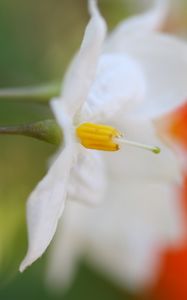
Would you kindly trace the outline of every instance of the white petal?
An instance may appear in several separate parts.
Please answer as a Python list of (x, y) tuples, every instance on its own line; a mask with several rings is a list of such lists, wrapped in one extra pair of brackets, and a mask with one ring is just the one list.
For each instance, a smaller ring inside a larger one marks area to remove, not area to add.
[(59, 98), (54, 98), (50, 101), (50, 105), (55, 117), (55, 118), (62, 129), (63, 137), (63, 142), (65, 145), (73, 143), (72, 142), (72, 137), (74, 137), (75, 133), (75, 129), (73, 125), (73, 121), (66, 111), (64, 104)]
[(72, 170), (68, 186), (68, 199), (87, 203), (88, 204), (94, 205), (99, 203), (103, 200), (105, 192), (106, 186), (106, 176), (103, 161), (102, 155), (98, 151), (83, 149), (80, 153), (79, 158), (77, 163)]
[(135, 288), (141, 288), (154, 279), (155, 271), (158, 266), (158, 254), (160, 250), (166, 247), (172, 246), (180, 240), (183, 233), (183, 217), (175, 188), (171, 184), (140, 182), (132, 182), (125, 186), (125, 181), (114, 181), (113, 178), (109, 178), (107, 198), (100, 205), (94, 208), (83, 206), (75, 202), (69, 202), (64, 221), (63, 233), (58, 236), (57, 244), (52, 253), (49, 271), (49, 278), (52, 285), (60, 287), (70, 282), (74, 273), (78, 258), (84, 254), (88, 263), (102, 271), (119, 285)]
[(141, 103), (145, 96), (145, 92), (146, 88), (145, 84), (144, 75), (139, 64), (129, 56), (120, 54), (105, 54), (101, 56), (98, 67), (96, 77), (88, 97), (87, 101), (83, 107), (82, 114), (80, 118), (82, 122), (86, 121), (99, 122), (111, 122), (111, 120), (116, 119), (119, 113), (123, 110), (123, 114), (127, 113), (135, 107)]
[(70, 170), (72, 166), (73, 154), (73, 148), (67, 146), (53, 164), (47, 174), (37, 186), (30, 196), (27, 205), (27, 218), (29, 241), (29, 245), (27, 254), (20, 267), (20, 271), (22, 271), (31, 264), (44, 253), (55, 233), (58, 221), (63, 211), (67, 192), (67, 187), (69, 175)]
[(108, 47), (108, 51), (114, 53), (123, 53), (131, 55), (131, 57), (137, 60), (143, 69), (148, 89), (146, 95), (146, 97), (139, 114), (146, 115), (150, 117), (156, 117), (165, 113), (175, 108), (184, 102), (187, 97), (187, 45), (186, 43), (166, 35), (161, 35), (154, 33), (155, 34), (139, 35), (133, 35), (124, 39), (123, 43), (117, 43), (111, 47)]
[(76, 203), (74, 202), (67, 202), (66, 209), (58, 227), (57, 234), (55, 235), (54, 242), (51, 249), (49, 253), (46, 277), (47, 285), (55, 291), (63, 289), (63, 290), (68, 289), (73, 280), (74, 276), (76, 272), (77, 265), (80, 258), (81, 250), (84, 246), (80, 237), (74, 229), (75, 225), (79, 221), (80, 215), (76, 213), (78, 212), (74, 207)]
[(122, 132), (127, 139), (145, 144), (161, 147), (161, 153), (156, 155), (148, 151), (123, 144), (121, 145), (121, 149), (115, 155), (111, 153), (106, 153), (104, 157), (106, 160), (108, 171), (115, 180), (120, 180), (127, 184), (130, 182), (137, 182), (141, 181), (148, 182), (167, 182), (180, 183), (182, 179), (181, 165), (177, 157), (173, 151), (161, 142), (157, 135), (156, 130), (150, 120), (143, 120), (136, 117), (138, 116), (131, 116), (123, 118), (119, 118), (114, 125)]
[(159, 251), (166, 247), (172, 246), (180, 240), (183, 233), (182, 213), (180, 210), (180, 204), (171, 185), (159, 183), (154, 184), (148, 183), (133, 183), (126, 185), (124, 181), (119, 183), (112, 181), (109, 187), (108, 196), (102, 206), (87, 213), (87, 220), (85, 224), (81, 226), (82, 230), (82, 234), (87, 240), (88, 251), (87, 256), (90, 262), (104, 272), (118, 283), (122, 285), (127, 284), (131, 287), (138, 288), (150, 282), (155, 274), (155, 268), (157, 265), (157, 256)]
[(82, 105), (86, 100), (89, 91), (94, 78), (98, 59), (101, 52), (106, 31), (106, 26), (104, 20), (101, 16), (96, 5), (96, 1), (90, 0), (89, 4), (91, 19), (86, 29), (82, 44), (79, 51), (73, 61), (69, 69), (65, 78), (62, 94), (63, 100), (61, 101), (65, 101), (64, 105), (66, 106), (66, 109), (69, 114), (73, 115), (80, 109)]
[(153, 3), (152, 7), (147, 11), (139, 15), (130, 18), (121, 22), (117, 27), (112, 33), (110, 36), (108, 41), (112, 48), (112, 45), (123, 43), (125, 39), (133, 34), (142, 34), (157, 30), (160, 28), (165, 20), (168, 13), (168, 0), (154, 0)]

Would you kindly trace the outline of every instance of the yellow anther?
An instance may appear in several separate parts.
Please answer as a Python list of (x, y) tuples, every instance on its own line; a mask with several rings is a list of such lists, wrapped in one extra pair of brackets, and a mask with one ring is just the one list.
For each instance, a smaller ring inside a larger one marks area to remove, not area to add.
[(121, 136), (120, 132), (111, 126), (104, 125), (100, 124), (84, 123), (82, 124), (76, 128), (76, 134), (79, 139), (81, 144), (86, 148), (99, 150), (108, 151), (115, 151), (119, 150), (119, 145), (115, 142), (115, 138), (117, 138)]

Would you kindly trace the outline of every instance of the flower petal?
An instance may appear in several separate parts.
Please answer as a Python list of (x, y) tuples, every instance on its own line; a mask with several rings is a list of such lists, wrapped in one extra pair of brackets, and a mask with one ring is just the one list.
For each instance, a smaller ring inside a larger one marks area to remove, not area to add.
[(92, 212), (88, 212), (86, 223), (82, 227), (82, 234), (87, 237), (88, 252), (87, 256), (92, 263), (95, 263), (98, 268), (103, 270), (119, 283), (123, 286), (126, 282), (133, 287), (139, 287), (144, 284), (150, 282), (154, 273), (157, 255), (159, 250), (167, 246), (172, 245), (180, 239), (183, 232), (183, 226), (179, 204), (172, 185), (168, 185), (160, 183), (152, 184), (148, 182), (141, 183), (132, 183), (125, 186), (124, 181), (113, 183), (112, 180), (108, 192), (108, 196), (102, 206)]
[(68, 198), (72, 200), (83, 202), (94, 205), (100, 202), (104, 197), (106, 185), (106, 176), (103, 161), (101, 154), (93, 150), (89, 150), (82, 148), (78, 159), (77, 163), (72, 170), (70, 180), (68, 186)]
[(90, 0), (89, 4), (91, 19), (86, 29), (82, 44), (79, 51), (73, 61), (66, 75), (63, 87), (62, 95), (65, 107), (67, 112), (72, 116), (80, 109), (82, 105), (86, 100), (89, 91), (94, 78), (98, 59), (101, 52), (106, 31), (106, 27), (104, 19), (101, 16), (96, 5), (96, 1)]
[(75, 202), (68, 202), (69, 208), (66, 212), (66, 217), (64, 220), (64, 232), (59, 235), (52, 253), (49, 271), (51, 282), (55, 286), (65, 285), (70, 280), (77, 262), (78, 258), (84, 254), (88, 263), (104, 272), (123, 287), (128, 284), (128, 287), (139, 288), (152, 280), (156, 266), (159, 252), (162, 248), (173, 244), (181, 238), (182, 230), (182, 221), (181, 213), (174, 187), (170, 184), (143, 182), (132, 182), (126, 186), (123, 180), (114, 182), (113, 178), (109, 178), (107, 198), (101, 204), (94, 209)]
[(127, 184), (132, 181), (135, 183), (140, 181), (155, 182), (171, 182), (175, 184), (181, 183), (182, 177), (181, 165), (175, 153), (160, 140), (154, 127), (153, 123), (149, 120), (143, 120), (134, 116), (125, 116), (127, 117), (116, 120), (114, 126), (124, 133), (124, 137), (130, 140), (146, 144), (160, 147), (161, 153), (157, 155), (154, 154), (145, 150), (126, 145), (121, 145), (120, 151), (115, 155), (111, 153), (106, 153), (104, 156), (108, 169), (108, 173), (112, 176), (114, 180), (123, 180), (124, 184)]
[(120, 23), (110, 36), (108, 42), (112, 45), (123, 43), (127, 36), (129, 36), (133, 34), (137, 34), (147, 33), (151, 31), (158, 30), (162, 25), (166, 18), (168, 11), (168, 0), (152, 0), (153, 4), (151, 8), (147, 11), (143, 13), (125, 20)]
[(141, 108), (138, 112), (139, 114), (151, 117), (156, 117), (170, 111), (186, 101), (187, 95), (187, 44), (184, 42), (166, 35), (160, 35), (155, 33), (153, 34), (132, 35), (124, 39), (122, 43), (117, 43), (108, 47), (108, 52), (117, 53), (123, 53), (131, 55), (132, 58), (136, 59), (142, 67), (145, 75), (147, 86), (147, 91), (145, 100), (142, 104)]
[(67, 188), (69, 173), (72, 166), (73, 154), (73, 150), (71, 146), (67, 146), (62, 152), (53, 164), (47, 174), (44, 178), (37, 186), (30, 196), (27, 205), (27, 218), (28, 228), (29, 242), (29, 246), (27, 254), (20, 267), (20, 271), (22, 271), (31, 264), (38, 258), (42, 255), (48, 246), (56, 230), (57, 223), (63, 211), (67, 192)]
[(74, 226), (79, 220), (80, 216), (75, 208), (77, 203), (68, 201), (67, 204), (66, 209), (63, 216), (63, 220), (61, 219), (59, 223), (58, 229), (54, 239), (54, 242), (50, 250), (48, 260), (46, 282), (47, 280), (47, 285), (56, 291), (57, 289), (61, 290), (68, 289), (74, 277), (79, 259), (80, 259), (81, 253), (82, 248), (84, 248), (82, 241), (76, 231), (74, 231)]
[(129, 56), (120, 54), (103, 54), (100, 59), (95, 80), (89, 94), (88, 99), (83, 107), (82, 112), (80, 118), (82, 122), (88, 121), (97, 122), (111, 122), (111, 120), (116, 119), (122, 111), (123, 112), (123, 116), (139, 104), (144, 98), (146, 89), (145, 84), (144, 75), (139, 64)]

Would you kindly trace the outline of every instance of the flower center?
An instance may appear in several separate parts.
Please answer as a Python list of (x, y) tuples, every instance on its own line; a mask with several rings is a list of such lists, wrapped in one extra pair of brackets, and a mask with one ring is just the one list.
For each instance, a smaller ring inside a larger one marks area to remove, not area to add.
[(114, 128), (110, 126), (97, 124), (88, 123), (84, 123), (77, 127), (76, 130), (76, 134), (79, 139), (81, 144), (85, 147), (91, 149), (101, 150), (108, 151), (115, 151), (119, 150), (119, 146), (114, 140), (114, 138), (117, 138), (121, 136), (120, 132)]
[(76, 128), (76, 134), (79, 139), (80, 142), (85, 148), (92, 149), (107, 151), (116, 151), (120, 149), (120, 144), (125, 144), (136, 147), (145, 149), (157, 154), (158, 153), (160, 153), (160, 149), (158, 147), (152, 146), (147, 145), (131, 141), (128, 140), (123, 137), (123, 134), (113, 127), (111, 126), (100, 124), (87, 123), (83, 123)]

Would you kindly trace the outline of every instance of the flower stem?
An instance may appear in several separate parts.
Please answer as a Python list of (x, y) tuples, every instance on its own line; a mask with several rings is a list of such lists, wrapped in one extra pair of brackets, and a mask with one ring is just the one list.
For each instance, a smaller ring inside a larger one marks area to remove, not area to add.
[(57, 123), (53, 120), (46, 120), (38, 122), (35, 123), (12, 126), (0, 127), (0, 135), (21, 135), (30, 137), (47, 142), (52, 144), (59, 145), (61, 144), (63, 135), (61, 130)]
[(1, 88), (0, 91), (0, 100), (6, 100), (27, 101), (42, 102), (44, 103), (49, 101), (52, 97), (57, 97), (60, 93), (60, 84), (56, 83), (57, 84), (50, 84), (42, 86), (30, 87), (25, 87), (5, 88)]

